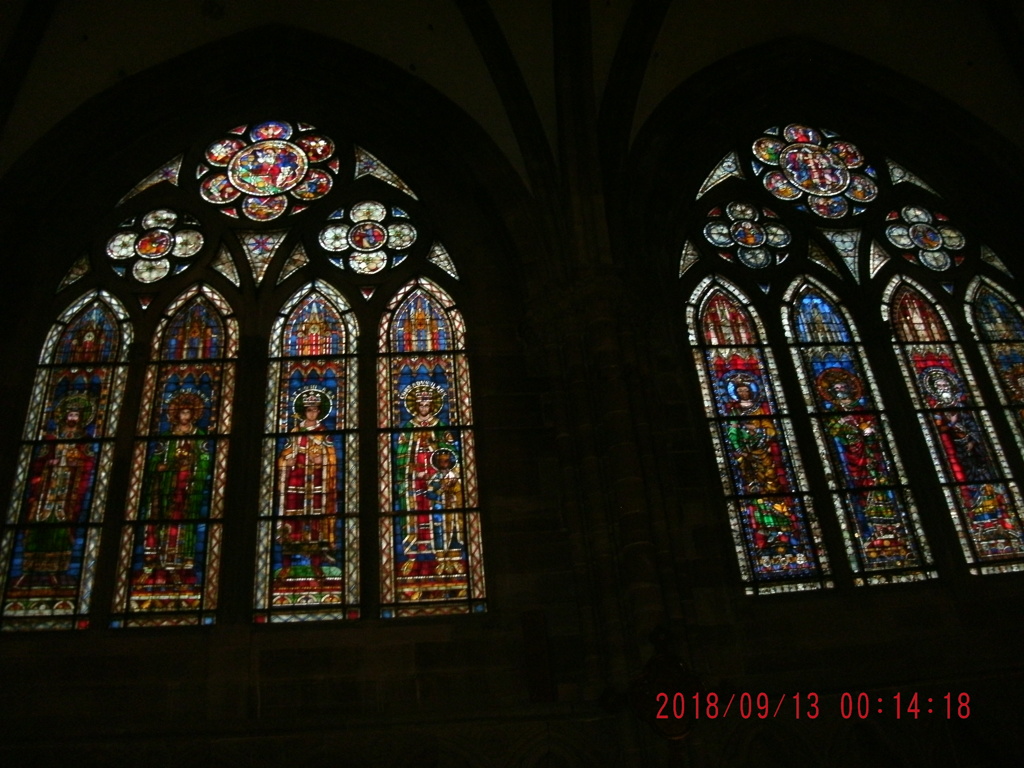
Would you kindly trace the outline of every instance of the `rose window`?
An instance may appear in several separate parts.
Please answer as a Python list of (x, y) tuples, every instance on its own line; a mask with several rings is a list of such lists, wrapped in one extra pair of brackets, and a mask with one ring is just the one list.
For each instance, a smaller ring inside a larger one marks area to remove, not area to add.
[(365, 201), (353, 205), (346, 214), (344, 209), (336, 210), (329, 218), (330, 222), (320, 231), (319, 243), (326, 250), (340, 255), (329, 260), (341, 269), (350, 268), (355, 272), (362, 274), (374, 274), (388, 267), (401, 263), (408, 256), (405, 252), (415, 241), (417, 234), (415, 227), (408, 221), (408, 213), (397, 207), (388, 208), (379, 202)]
[(932, 214), (923, 208), (915, 206), (907, 206), (898, 211), (891, 211), (887, 217), (887, 221), (893, 222), (886, 227), (886, 236), (893, 245), (914, 253), (904, 253), (905, 257), (930, 269), (937, 271), (943, 271), (963, 261), (963, 254), (951, 255), (948, 251), (959, 251), (964, 248), (966, 241), (964, 235), (958, 230), (948, 225), (948, 217), (938, 212)]
[(740, 262), (746, 266), (755, 269), (764, 268), (783, 261), (787, 254), (781, 250), (791, 243), (791, 235), (787, 228), (777, 221), (777, 215), (768, 209), (760, 209), (746, 203), (732, 202), (726, 206), (713, 208), (708, 215), (710, 220), (704, 228), (704, 234), (709, 243), (721, 249), (720, 256), (732, 261), (734, 252)]
[(338, 173), (339, 161), (334, 157), (335, 145), (331, 139), (316, 132), (314, 126), (298, 122), (296, 131), (288, 122), (270, 121), (252, 127), (240, 126), (228, 132), (231, 136), (214, 142), (205, 151), (206, 164), (200, 164), (197, 169), (197, 179), (201, 179), (200, 194), (208, 202), (222, 207), (220, 212), (236, 218), (241, 214), (254, 221), (267, 221), (275, 219), (286, 213), (295, 214), (308, 207), (308, 203), (321, 198), (329, 192), (333, 184), (332, 173)]
[(180, 216), (170, 209), (156, 209), (139, 218), (132, 218), (122, 223), (120, 230), (108, 240), (105, 251), (113, 262), (112, 267), (121, 277), (129, 273), (141, 283), (153, 283), (172, 273), (178, 274), (189, 265), (191, 258), (201, 250), (204, 242), (203, 236), (196, 228), (200, 223), (187, 215)]
[(878, 188), (874, 180), (877, 172), (865, 163), (865, 158), (857, 147), (849, 142), (838, 139), (838, 135), (828, 131), (821, 131), (802, 125), (790, 124), (780, 132), (778, 128), (769, 129), (752, 144), (752, 151), (755, 158), (751, 165), (755, 175), (761, 176), (763, 185), (777, 199), (794, 202), (799, 210), (810, 210), (822, 218), (837, 219), (863, 212), (866, 204), (877, 198)]

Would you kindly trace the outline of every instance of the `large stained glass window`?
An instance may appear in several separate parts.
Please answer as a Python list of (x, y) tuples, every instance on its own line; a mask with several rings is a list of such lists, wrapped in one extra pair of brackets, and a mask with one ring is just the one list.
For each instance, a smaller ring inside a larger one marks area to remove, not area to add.
[(184, 292), (167, 309), (154, 335), (151, 362), (146, 372), (131, 471), (131, 479), (119, 554), (114, 606), (115, 626), (167, 625), (212, 623), (216, 606), (226, 466), (238, 338), (237, 323), (227, 302), (209, 286), (197, 285)]
[[(885, 298), (901, 365), (967, 561), (982, 573), (1021, 569), (1022, 565), (1006, 561), (1019, 560), (1024, 553), (1018, 486), (1012, 482), (1004, 454), (993, 429), (988, 411), (983, 407), (973, 377), (952, 334), (945, 314), (924, 289), (911, 281), (895, 279), (887, 288)], [(993, 307), (982, 290), (975, 303), (975, 319), (982, 334), (987, 334), (982, 314)]]
[(4, 629), (86, 628), (113, 453), (113, 440), (125, 383), (127, 353), (132, 337), (125, 308), (105, 291), (93, 291), (76, 300), (60, 317), (44, 342), (25, 425), (13, 492), (0, 543), (0, 585)]
[(263, 464), (255, 591), (256, 621), (297, 621), (323, 619), (355, 618), (359, 616), (358, 503), (358, 467), (356, 350), (359, 330), (346, 300), (331, 286), (317, 281), (297, 291), (282, 310), (272, 331)]
[(810, 589), (832, 584), (828, 579), (829, 567), (821, 542), (820, 532), (807, 491), (807, 482), (796, 446), (782, 391), (775, 388), (775, 365), (770, 353), (762, 344), (764, 333), (745, 296), (719, 279), (707, 277), (699, 284), (687, 309), (687, 319), (697, 368), (700, 372), (710, 429), (728, 503), (734, 539), (741, 572), (750, 594)]
[(468, 364), (463, 350), (465, 330), (462, 316), (448, 295), (434, 283), (422, 277), (407, 284), (393, 297), (381, 322), (379, 339), (378, 392), (381, 600), (383, 617), (388, 617), (483, 611), (485, 595)]
[[(922, 502), (935, 493), (918, 483), (912, 489), (889, 422), (899, 420), (883, 407), (884, 381), (876, 381), (854, 319), (863, 324), (865, 306), (840, 305), (840, 282), (867, 298), (885, 284), (883, 317), (892, 329), (895, 353), (918, 418), (944, 497), (937, 513), (949, 512), (972, 573), (1024, 571), (1024, 525), (1019, 488), (1010, 471), (1022, 469), (1017, 453), (1024, 453), (1024, 312), (998, 282), (1011, 273), (990, 248), (969, 238), (948, 216), (906, 197), (939, 194), (919, 176), (889, 158), (879, 166), (847, 138), (823, 128), (793, 123), (768, 127), (746, 149), (734, 148), (712, 169), (694, 198), (710, 205), (699, 238), (684, 241), (677, 274), (691, 285), (713, 269), (743, 279), (773, 311), (778, 306), (824, 475), (813, 487), (828, 491), (836, 512), (856, 585), (913, 581), (937, 576), (920, 517), (933, 513)], [(742, 511), (753, 465), (731, 429), (735, 386), (720, 379), (734, 364), (717, 362), (717, 338), (752, 325), (750, 348), (759, 349), (760, 322), (747, 306), (751, 301), (716, 277), (706, 277), (690, 305), (689, 321), (730, 504), (745, 578), (757, 583), (755, 517)], [(979, 390), (942, 302), (961, 294), (970, 275), (963, 306), (1002, 409), (993, 415), (981, 399), (988, 387)], [(774, 450), (779, 489), (802, 499), (803, 475), (795, 452), (782, 446)], [(773, 385), (756, 380), (766, 393), (757, 407), (774, 416), (784, 405), (767, 394)], [(938, 283), (940, 300), (904, 274), (916, 272)], [(778, 414), (771, 438), (790, 440), (784, 414)], [(766, 352), (749, 360), (750, 369), (772, 365)], [(1008, 455), (999, 443), (1006, 436), (1018, 449)], [(754, 407), (753, 388), (742, 389)], [(892, 358), (872, 362), (892, 366)]]
[(892, 432), (855, 327), (839, 303), (823, 288), (805, 279), (796, 281), (786, 295), (787, 306), (784, 322), (818, 445), (825, 447), (826, 475), (843, 530), (848, 559), (857, 584), (925, 579), (931, 559), (900, 459), (890, 438)]
[[(53, 327), (42, 351), (20, 446), (11, 502), (0, 524), (0, 629), (88, 627), (90, 602), (109, 603), (112, 628), (212, 625), (218, 612), (222, 540), (253, 548), (254, 571), (222, 585), (251, 602), (256, 623), (354, 620), (370, 611), (384, 618), (481, 612), (486, 608), (473, 422), (463, 317), (448, 294), (418, 269), (447, 285), (460, 279), (454, 258), (431, 234), (418, 197), (398, 175), (365, 149), (336, 142), (310, 123), (273, 120), (235, 126), (157, 168), (118, 202), (120, 225), (74, 262), (57, 289), (62, 292), (84, 277), (112, 291), (92, 290), (70, 305)], [(148, 330), (141, 356), (129, 366), (130, 314), (112, 294), (121, 295)], [(103, 521), (111, 475), (125, 482), (122, 519)], [(220, 235), (210, 233), (188, 196), (224, 214)], [(232, 413), (235, 401), (246, 404), (241, 423), (257, 443), (240, 447)], [(230, 441), (233, 462), (241, 467), (238, 489), (227, 485)], [(138, 408), (114, 435), (123, 400)], [(324, 218), (303, 227), (301, 213), (313, 206)], [(239, 360), (240, 330), (255, 342)], [(187, 185), (180, 169), (189, 157), (196, 171)], [(359, 334), (359, 313), (380, 333)], [(160, 201), (137, 196), (160, 184)], [(259, 485), (245, 502), (247, 478)], [(255, 507), (228, 510), (234, 499)], [(139, 396), (124, 398), (129, 381)], [(106, 567), (98, 558), (104, 536)]]

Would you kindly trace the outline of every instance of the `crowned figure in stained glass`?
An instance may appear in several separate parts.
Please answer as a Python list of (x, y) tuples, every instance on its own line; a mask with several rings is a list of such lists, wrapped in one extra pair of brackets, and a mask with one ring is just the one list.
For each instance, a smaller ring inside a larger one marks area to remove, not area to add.
[(335, 564), (336, 538), (335, 530), (338, 500), (337, 493), (337, 449), (322, 424), (334, 408), (329, 393), (323, 387), (311, 386), (300, 389), (293, 398), (293, 411), (296, 421), (291, 437), (278, 456), (277, 463), (280, 520), (277, 524), (276, 539), (281, 548), (281, 567), (274, 578), (282, 582), (290, 578), (295, 564), (308, 562), (312, 577), (320, 583), (325, 579), (324, 564)]
[(441, 385), (428, 381), (416, 381), (403, 389), (401, 396), (410, 417), (402, 426), (411, 430), (398, 436), (395, 457), (396, 485), (396, 509), (416, 513), (405, 516), (402, 526), (401, 553), (405, 559), (401, 566), (403, 575), (427, 576), (435, 572), (441, 573), (450, 565), (461, 566), (461, 555), (457, 554), (453, 559), (441, 556), (445, 551), (461, 549), (459, 515), (432, 514), (436, 511), (462, 508), (462, 496), (457, 439), (438, 416), (444, 407), (445, 391)]
[(1009, 502), (1004, 486), (998, 482), (999, 473), (994, 463), (984, 434), (973, 413), (962, 407), (969, 399), (960, 378), (941, 365), (926, 369), (920, 376), (920, 385), (930, 406), (941, 409), (933, 412), (932, 417), (952, 475), (961, 486), (959, 490), (966, 508), (975, 540), (989, 555), (1004, 554), (1019, 550), (1021, 546), (1021, 535), (1012, 518)]

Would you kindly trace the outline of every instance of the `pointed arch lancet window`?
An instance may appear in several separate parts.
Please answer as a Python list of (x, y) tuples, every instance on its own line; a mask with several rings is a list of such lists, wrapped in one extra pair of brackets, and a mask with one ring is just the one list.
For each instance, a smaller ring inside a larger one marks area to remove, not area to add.
[(1003, 291), (985, 278), (976, 278), (967, 291), (968, 314), (975, 335), (979, 342), (1005, 413), (1012, 429), (1019, 451), (1024, 455), (1024, 317), (1019, 306)]
[(806, 279), (796, 281), (786, 294), (787, 310), (784, 321), (806, 403), (811, 414), (817, 444), (827, 446), (826, 475), (844, 534), (847, 555), (858, 584), (918, 580), (936, 574), (926, 571), (931, 559), (902, 464), (890, 437), (891, 430), (854, 324), (837, 301), (822, 288)]
[(1005, 562), (1024, 556), (1019, 490), (1013, 481), (988, 413), (980, 399), (974, 379), (953, 336), (946, 316), (924, 289), (908, 280), (894, 280), (885, 292), (886, 309), (900, 357), (900, 363), (953, 518), (966, 560), (983, 573), (1022, 569), (1020, 563)]
[(435, 283), (421, 277), (401, 288), (389, 304), (381, 322), (379, 339), (378, 394), (381, 591), (382, 615), (386, 617), (484, 611), (484, 580), (468, 364), (464, 350), (464, 320), (449, 296)]
[(113, 453), (113, 442), (125, 383), (127, 353), (133, 333), (123, 306), (106, 291), (91, 291), (74, 302), (54, 324), (44, 344), (26, 420), (14, 487), (0, 545), (3, 629), (86, 628)]
[(345, 299), (332, 287), (319, 281), (303, 287), (286, 303), (274, 325), (271, 337), (255, 592), (256, 620), (262, 622), (355, 618), (359, 616), (358, 456), (356, 351), (358, 336), (357, 322)]
[(769, 351), (762, 346), (763, 331), (745, 296), (710, 276), (699, 284), (687, 309), (691, 343), (704, 390), (706, 411), (730, 512), (735, 547), (748, 594), (811, 589), (828, 584), (829, 567), (821, 542), (820, 530), (807, 493), (807, 480), (796, 448), (783, 394), (775, 387), (775, 366)]
[(237, 351), (238, 325), (226, 300), (208, 286), (196, 285), (186, 291), (168, 307), (154, 335), (151, 361), (146, 372), (133, 459), (126, 514), (119, 553), (114, 608), (114, 626), (170, 625), (212, 623), (216, 606), (225, 480)]

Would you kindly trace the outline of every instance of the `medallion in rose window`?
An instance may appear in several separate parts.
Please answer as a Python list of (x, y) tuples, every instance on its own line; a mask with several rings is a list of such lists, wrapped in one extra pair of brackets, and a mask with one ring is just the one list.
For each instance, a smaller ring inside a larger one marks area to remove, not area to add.
[(120, 230), (108, 240), (105, 249), (114, 271), (123, 277), (130, 273), (133, 278), (143, 283), (153, 283), (172, 273), (177, 274), (188, 267), (191, 259), (201, 250), (204, 242), (203, 236), (196, 228), (200, 223), (188, 215), (180, 215), (169, 209), (156, 209), (143, 216), (129, 219), (122, 223)]
[(950, 251), (961, 251), (966, 243), (964, 235), (958, 230), (948, 225), (948, 217), (938, 212), (932, 213), (918, 206), (907, 206), (898, 211), (891, 211), (885, 219), (890, 222), (886, 229), (886, 235), (890, 242), (896, 246), (911, 252), (903, 253), (906, 259), (935, 271), (944, 271), (955, 265), (959, 265), (964, 259), (963, 254), (950, 255)]
[(241, 214), (255, 221), (267, 221), (275, 219), (286, 213), (295, 214), (308, 207), (308, 203), (321, 198), (329, 192), (333, 184), (332, 173), (338, 173), (339, 161), (334, 155), (336, 147), (331, 139), (317, 132), (314, 126), (299, 122), (295, 127), (284, 121), (268, 121), (252, 127), (240, 126), (228, 131), (230, 135), (211, 144), (205, 151), (205, 162), (197, 167), (196, 178), (200, 180), (200, 193), (204, 200), (221, 207), (221, 213), (236, 218)]
[(754, 269), (765, 268), (785, 260), (787, 253), (781, 250), (791, 243), (791, 235), (787, 228), (777, 221), (777, 215), (768, 209), (760, 209), (747, 203), (733, 202), (723, 207), (716, 207), (709, 211), (709, 221), (703, 229), (707, 241), (720, 249), (719, 256), (731, 261), (736, 258), (747, 267)]
[(753, 159), (751, 169), (771, 194), (781, 200), (792, 201), (797, 209), (812, 212), (821, 217), (834, 220), (864, 212), (866, 204), (877, 198), (876, 170), (865, 163), (865, 158), (856, 146), (838, 138), (838, 134), (791, 123), (783, 129), (770, 128), (752, 144)]
[(328, 217), (330, 221), (320, 232), (319, 243), (327, 251), (340, 254), (336, 257), (330, 257), (330, 261), (341, 269), (349, 268), (359, 274), (373, 274), (401, 263), (408, 255), (405, 251), (413, 244), (417, 236), (416, 228), (408, 221), (409, 216), (403, 209), (393, 206), (389, 208), (377, 201), (363, 201), (352, 206), (347, 212), (343, 209), (338, 209)]

